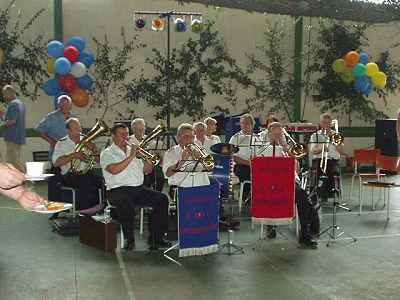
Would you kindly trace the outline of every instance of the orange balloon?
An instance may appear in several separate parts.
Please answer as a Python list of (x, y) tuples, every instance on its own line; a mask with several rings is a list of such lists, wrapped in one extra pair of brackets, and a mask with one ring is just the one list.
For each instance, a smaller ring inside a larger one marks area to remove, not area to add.
[(359, 62), (359, 54), (355, 51), (351, 51), (347, 53), (345, 57), (346, 64), (350, 67), (354, 66), (355, 65)]
[(72, 89), (71, 96), (73, 104), (79, 107), (84, 107), (88, 105), (89, 101), (89, 96), (86, 91), (83, 90), (79, 88)]

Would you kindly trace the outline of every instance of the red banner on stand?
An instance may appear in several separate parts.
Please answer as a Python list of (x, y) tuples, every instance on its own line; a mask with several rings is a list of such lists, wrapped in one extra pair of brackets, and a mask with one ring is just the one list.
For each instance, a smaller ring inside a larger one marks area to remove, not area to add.
[(295, 159), (291, 157), (256, 157), (251, 160), (252, 180), (252, 216), (254, 221), (261, 221), (266, 224), (273, 224), (288, 223), (294, 216), (295, 186)]

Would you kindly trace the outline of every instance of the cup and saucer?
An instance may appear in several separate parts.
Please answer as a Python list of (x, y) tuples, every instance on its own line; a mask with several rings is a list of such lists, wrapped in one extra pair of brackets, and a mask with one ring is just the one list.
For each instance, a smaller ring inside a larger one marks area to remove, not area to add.
[(26, 162), (26, 175), (25, 177), (27, 181), (40, 181), (45, 180), (50, 177), (55, 175), (53, 174), (47, 174), (43, 173), (44, 168), (45, 164), (44, 162)]

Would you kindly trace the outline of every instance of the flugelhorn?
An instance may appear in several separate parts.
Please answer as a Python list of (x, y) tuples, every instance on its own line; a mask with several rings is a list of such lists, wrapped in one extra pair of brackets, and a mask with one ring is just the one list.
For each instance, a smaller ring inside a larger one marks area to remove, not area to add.
[(144, 149), (145, 148), (147, 147), (151, 140), (152, 140), (162, 135), (167, 133), (167, 130), (164, 124), (162, 123), (156, 127), (139, 143), (139, 147)]
[(213, 170), (215, 165), (214, 157), (210, 154), (208, 154), (201, 148), (196, 144), (195, 143), (191, 143), (184, 146), (184, 149), (188, 149), (191, 151), (193, 159), (199, 161), (203, 166), (209, 172)]
[[(141, 156), (141, 158), (152, 163), (155, 166), (159, 164), (161, 159), (160, 160), (160, 156), (156, 154), (152, 154), (139, 146), (138, 144), (138, 152)], [(131, 146), (135, 145), (137, 145), (126, 140), (127, 145)]]
[(307, 149), (305, 145), (306, 144), (296, 142), (289, 134), (284, 127), (283, 129), (282, 127), (282, 131), (285, 136), (290, 140), (292, 144), (289, 149), (288, 151), (289, 155), (299, 159), (307, 155)]

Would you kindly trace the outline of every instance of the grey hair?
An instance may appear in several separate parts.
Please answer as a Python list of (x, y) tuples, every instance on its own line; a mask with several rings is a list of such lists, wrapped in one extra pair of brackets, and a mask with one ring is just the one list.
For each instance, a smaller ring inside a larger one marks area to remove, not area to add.
[(255, 123), (254, 117), (251, 114), (247, 113), (245, 114), (244, 114), (240, 116), (240, 120), (246, 120), (244, 119), (250, 120), (250, 121), (252, 124), (253, 127)]
[(320, 121), (323, 121), (325, 119), (332, 119), (332, 115), (330, 113), (326, 112), (320, 115)]
[(193, 130), (193, 126), (191, 124), (187, 123), (184, 123), (180, 124), (177, 130), (177, 134), (178, 136), (185, 130)]
[(142, 118), (136, 118), (132, 120), (131, 125), (132, 130), (133, 128), (137, 123), (141, 123), (145, 126), (146, 124), (144, 119)]
[(75, 122), (77, 122), (79, 125), (80, 123), (79, 119), (78, 119), (74, 117), (72, 117), (68, 118), (65, 122), (66, 128), (69, 129), (70, 123)]
[(57, 105), (60, 106), (63, 101), (68, 101), (70, 105), (72, 102), (72, 100), (70, 96), (66, 95), (62, 95), (58, 97), (57, 100)]
[(207, 125), (205, 123), (201, 122), (195, 122), (193, 125), (193, 129), (197, 130), (195, 129), (202, 127), (205, 129), (207, 128)]
[(216, 119), (211, 117), (206, 117), (208, 118), (204, 119), (204, 123), (208, 125), (209, 122), (212, 122), (217, 123), (217, 120)]

